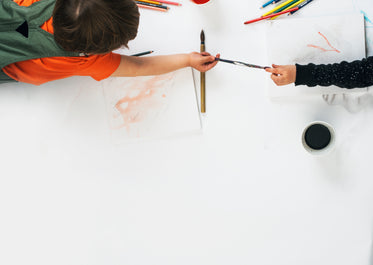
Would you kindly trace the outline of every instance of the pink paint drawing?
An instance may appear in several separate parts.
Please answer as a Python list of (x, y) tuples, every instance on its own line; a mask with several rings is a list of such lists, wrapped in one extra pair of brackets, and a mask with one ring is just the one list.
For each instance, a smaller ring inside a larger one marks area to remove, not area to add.
[(142, 133), (144, 131), (148, 130), (153, 121), (157, 120), (158, 116), (164, 112), (167, 107), (167, 93), (171, 82), (172, 83), (173, 74), (165, 75), (148, 78), (135, 78), (131, 80), (127, 79), (127, 82), (117, 86), (112, 98), (111, 129), (116, 130), (125, 130), (127, 135), (131, 135), (133, 137), (139, 137)]
[(181, 69), (174, 72), (158, 76), (128, 77), (109, 78), (103, 82), (104, 93), (110, 132), (113, 143), (120, 143), (171, 136), (200, 129), (200, 122), (193, 78), (192, 69)]
[(317, 33), (322, 36), (322, 38), (326, 41), (327, 45), (332, 49), (326, 49), (316, 45), (310, 44), (307, 45), (307, 47), (309, 47), (319, 49), (325, 52), (329, 52), (330, 51), (340, 53), (340, 51), (331, 45), (328, 39), (320, 32)]

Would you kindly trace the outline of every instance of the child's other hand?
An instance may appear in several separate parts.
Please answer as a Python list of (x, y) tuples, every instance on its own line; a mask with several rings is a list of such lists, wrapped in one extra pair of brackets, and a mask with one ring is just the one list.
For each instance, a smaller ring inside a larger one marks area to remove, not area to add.
[[(190, 66), (201, 72), (205, 72), (213, 68), (218, 62), (218, 61), (214, 59), (216, 58), (207, 52), (197, 53), (199, 52), (193, 52), (189, 54)], [(221, 54), (217, 54), (216, 57), (219, 58)]]
[(273, 80), (276, 85), (280, 86), (290, 84), (295, 82), (296, 78), (296, 66), (294, 65), (278, 65), (272, 64), (272, 68), (266, 68), (265, 71), (272, 73), (271, 75), (271, 79)]

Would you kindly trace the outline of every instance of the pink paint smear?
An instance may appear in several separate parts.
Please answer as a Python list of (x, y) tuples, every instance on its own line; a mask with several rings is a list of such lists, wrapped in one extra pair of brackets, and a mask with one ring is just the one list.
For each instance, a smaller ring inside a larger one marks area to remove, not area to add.
[[(158, 76), (150, 79), (145, 82), (139, 82), (133, 85), (128, 91), (127, 95), (118, 100), (114, 107), (119, 113), (113, 116), (120, 117), (122, 121), (121, 125), (117, 126), (112, 129), (119, 129), (125, 127), (128, 133), (132, 126), (138, 127), (140, 122), (148, 120), (156, 116), (159, 111), (161, 111), (166, 97), (165, 88), (167, 82), (172, 79), (173, 75), (168, 75), (166, 76)], [(130, 96), (134, 94), (135, 91), (135, 96)]]
[(334, 51), (338, 53), (340, 53), (340, 51), (336, 49), (336, 48), (332, 46), (326, 37), (320, 32), (317, 33), (320, 34), (324, 39), (329, 47), (333, 49), (326, 49), (319, 46), (314, 45), (312, 44), (308, 44), (307, 47), (310, 47), (319, 49), (325, 52)]

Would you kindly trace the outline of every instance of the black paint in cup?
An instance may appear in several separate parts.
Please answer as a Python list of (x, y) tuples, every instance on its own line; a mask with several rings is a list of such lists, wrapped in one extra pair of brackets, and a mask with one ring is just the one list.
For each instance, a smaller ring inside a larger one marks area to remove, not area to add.
[(305, 134), (305, 141), (307, 145), (311, 148), (315, 150), (319, 150), (323, 149), (328, 146), (331, 140), (331, 134), (328, 128), (325, 126), (321, 124), (313, 124), (306, 129)]
[(321, 153), (328, 149), (333, 145), (334, 141), (334, 131), (330, 124), (321, 121), (317, 121), (310, 124), (304, 129), (302, 137), (302, 142), (304, 147), (308, 152), (313, 153)]

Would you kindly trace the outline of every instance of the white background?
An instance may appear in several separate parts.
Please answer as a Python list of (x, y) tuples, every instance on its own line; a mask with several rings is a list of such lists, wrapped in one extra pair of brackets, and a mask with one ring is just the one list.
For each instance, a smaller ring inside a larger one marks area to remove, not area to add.
[[(266, 95), (266, 83), (269, 77), (264, 71), (220, 63), (207, 74), (207, 114), (203, 119), (203, 129), (200, 134), (121, 145), (112, 145), (106, 117), (102, 86), (89, 78), (70, 78), (38, 87), (21, 84), (1, 86), (0, 95), (0, 264), (75, 265), (89, 264), (164, 265), (248, 265), (317, 265), (369, 265), (372, 247), (373, 181), (371, 151), (373, 147), (373, 106), (369, 97), (362, 98), (364, 104), (354, 105), (358, 101), (350, 98), (329, 104), (320, 96), (284, 102), (271, 102)], [(150, 50), (156, 55), (199, 50), (199, 36), (201, 29), (205, 29), (207, 50), (214, 54), (220, 52), (223, 58), (234, 59), (256, 64), (270, 65), (266, 58), (265, 21), (243, 26), (244, 21), (260, 16), (262, 1), (232, 1), (214, 0), (207, 6), (198, 6), (184, 0), (182, 7), (174, 7), (167, 13), (142, 9), (138, 38), (130, 44), (129, 54)], [(334, 126), (337, 136), (336, 148), (328, 156), (313, 157), (303, 149), (300, 138), (304, 126), (313, 120), (323, 120)], [(293, 16), (301, 17), (359, 12), (350, 0), (316, 0)]]

